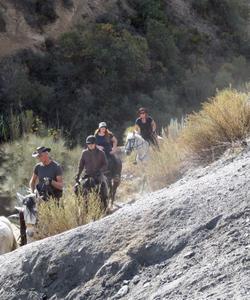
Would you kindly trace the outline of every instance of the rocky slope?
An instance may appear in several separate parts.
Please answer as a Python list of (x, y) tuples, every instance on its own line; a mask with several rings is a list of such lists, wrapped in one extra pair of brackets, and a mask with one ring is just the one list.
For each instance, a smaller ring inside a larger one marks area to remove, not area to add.
[(132, 205), (128, 205), (113, 214), (99, 221), (26, 246), (0, 257), (0, 299), (120, 299), (250, 299), (250, 280), (250, 197), (249, 193), (250, 149), (246, 149), (236, 157), (229, 155), (208, 167), (196, 169), (171, 187), (143, 196)]

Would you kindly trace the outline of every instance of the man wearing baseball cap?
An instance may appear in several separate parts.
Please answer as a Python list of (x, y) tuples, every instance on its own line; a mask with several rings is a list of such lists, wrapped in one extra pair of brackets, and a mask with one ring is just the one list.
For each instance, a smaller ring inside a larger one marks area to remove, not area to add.
[(104, 152), (96, 147), (96, 137), (93, 135), (91, 135), (86, 138), (86, 141), (87, 149), (83, 150), (82, 153), (79, 163), (78, 167), (78, 171), (76, 177), (76, 182), (78, 182), (80, 178), (82, 172), (84, 169), (86, 177), (87, 176), (95, 177), (97, 176), (98, 177), (103, 174), (103, 173), (107, 168), (108, 165), (106, 156)]
[(60, 165), (55, 161), (50, 158), (49, 153), (52, 150), (49, 148), (44, 146), (40, 146), (32, 153), (32, 157), (37, 158), (39, 162), (35, 165), (32, 176), (30, 180), (30, 186), (32, 193), (36, 189), (41, 196), (43, 196), (44, 200), (49, 200), (46, 198), (50, 197), (58, 199), (62, 196), (63, 185), (62, 170)]

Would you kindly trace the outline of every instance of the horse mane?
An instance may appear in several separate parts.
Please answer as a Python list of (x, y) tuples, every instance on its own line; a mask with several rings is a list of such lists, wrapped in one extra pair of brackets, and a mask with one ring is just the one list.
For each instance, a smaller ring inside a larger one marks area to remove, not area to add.
[(130, 139), (134, 137), (140, 139), (140, 140), (144, 140), (140, 134), (134, 131), (133, 132), (129, 132), (127, 135), (127, 139)]

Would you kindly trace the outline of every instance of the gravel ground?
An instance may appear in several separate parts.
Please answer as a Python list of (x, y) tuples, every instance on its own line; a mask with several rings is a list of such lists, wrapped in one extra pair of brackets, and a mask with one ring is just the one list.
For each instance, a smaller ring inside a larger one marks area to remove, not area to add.
[(179, 181), (168, 188), (143, 196), (133, 204), (124, 206), (113, 214), (101, 220), (64, 233), (23, 247), (11, 253), (0, 256), (0, 299), (33, 299), (148, 299), (250, 299), (250, 197), (249, 192), (250, 150), (246, 149), (236, 157), (228, 155), (208, 167), (195, 169)]

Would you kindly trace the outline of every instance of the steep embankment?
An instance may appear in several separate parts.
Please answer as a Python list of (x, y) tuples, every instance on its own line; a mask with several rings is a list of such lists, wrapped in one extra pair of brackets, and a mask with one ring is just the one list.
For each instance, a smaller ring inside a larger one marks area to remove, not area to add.
[(249, 187), (250, 151), (247, 149), (237, 157), (228, 156), (209, 167), (196, 170), (169, 188), (142, 197), (136, 202), (99, 221), (29, 245), (0, 257), (1, 272), (0, 277), (0, 295), (1, 299), (115, 299), (180, 299), (249, 299), (250, 295), (249, 281), (250, 277), (250, 246), (249, 242), (250, 226)]

